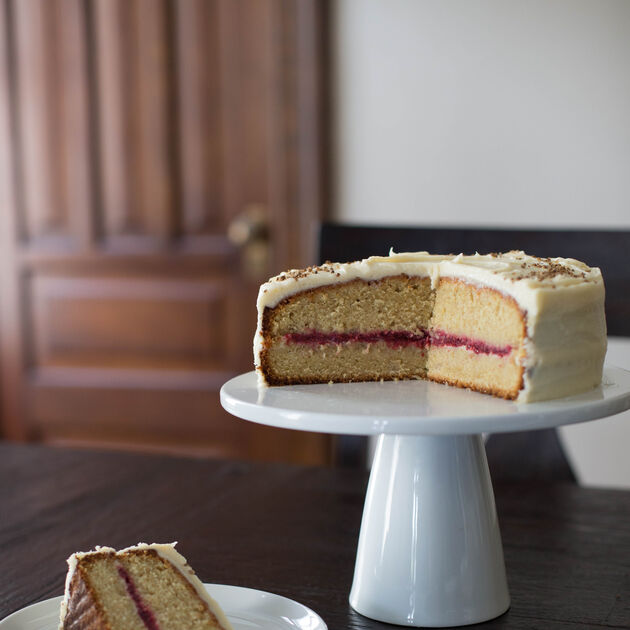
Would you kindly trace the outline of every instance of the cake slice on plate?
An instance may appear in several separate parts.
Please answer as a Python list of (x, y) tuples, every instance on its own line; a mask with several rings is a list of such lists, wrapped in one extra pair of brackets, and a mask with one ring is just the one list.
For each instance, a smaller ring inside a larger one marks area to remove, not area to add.
[(474, 255), (430, 255), (425, 252), (395, 254), (349, 263), (335, 263), (282, 273), (261, 286), (258, 299), (258, 323), (254, 343), (255, 365), (262, 383), (271, 385), (411, 379), (428, 379), (523, 402), (557, 398), (587, 391), (600, 383), (606, 347), (606, 326), (604, 312), (604, 285), (600, 271), (574, 259), (533, 257), (517, 250), (502, 254)]
[(217, 602), (212, 599), (184, 557), (174, 549), (174, 544), (141, 544), (118, 551), (108, 547), (98, 547), (92, 551), (75, 553), (69, 557), (65, 591), (60, 613), (60, 630), (232, 630), (232, 627)]

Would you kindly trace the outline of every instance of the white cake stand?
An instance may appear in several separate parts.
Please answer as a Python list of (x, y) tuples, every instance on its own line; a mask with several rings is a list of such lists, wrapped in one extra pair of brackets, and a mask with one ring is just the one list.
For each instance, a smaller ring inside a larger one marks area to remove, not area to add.
[(232, 379), (221, 388), (221, 402), (227, 411), (243, 419), (277, 427), (342, 434), (380, 435), (370, 476), (361, 527), (350, 603), (357, 612), (373, 619), (400, 625), (438, 627), (472, 624), (495, 618), (507, 610), (509, 601), (502, 546), (491, 481), (481, 434), (547, 428), (605, 417), (630, 408), (630, 372), (607, 365), (601, 387), (581, 395), (542, 403), (519, 404), (468, 391), (423, 381), (291, 386), (259, 389), (254, 371)]

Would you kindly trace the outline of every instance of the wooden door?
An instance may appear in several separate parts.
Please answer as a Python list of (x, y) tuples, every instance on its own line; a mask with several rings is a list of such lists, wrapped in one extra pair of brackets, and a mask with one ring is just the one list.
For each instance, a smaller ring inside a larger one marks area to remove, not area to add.
[[(285, 268), (310, 264), (314, 258), (313, 227), (320, 214), (320, 184), (321, 4), (314, 0), (0, 0), (0, 167), (1, 221), (0, 274), (2, 398), (2, 434), (11, 439), (193, 452), (215, 455), (321, 463), (331, 459), (330, 440), (326, 436), (269, 429), (234, 419), (220, 408), (217, 391), (227, 378), (251, 369), (257, 286), (261, 280)], [(251, 239), (235, 246), (227, 234), (246, 235), (251, 227)]]

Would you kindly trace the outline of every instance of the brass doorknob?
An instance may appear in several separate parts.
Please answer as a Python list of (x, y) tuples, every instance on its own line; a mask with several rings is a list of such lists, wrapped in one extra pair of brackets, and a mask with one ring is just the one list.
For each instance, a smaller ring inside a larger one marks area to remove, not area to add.
[(228, 224), (227, 235), (231, 243), (238, 247), (241, 251), (242, 271), (251, 279), (258, 280), (267, 278), (270, 255), (270, 235), (267, 208), (262, 204), (249, 204)]
[(243, 211), (234, 218), (228, 226), (228, 237), (231, 242), (238, 247), (242, 247), (247, 245), (254, 241), (267, 241), (269, 237), (267, 214), (266, 208), (261, 204), (252, 204), (246, 206)]

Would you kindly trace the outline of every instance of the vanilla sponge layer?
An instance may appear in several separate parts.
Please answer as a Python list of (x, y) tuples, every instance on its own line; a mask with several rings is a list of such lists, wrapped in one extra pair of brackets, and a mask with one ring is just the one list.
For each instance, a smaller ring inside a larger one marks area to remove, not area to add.
[(100, 603), (105, 616), (112, 629), (123, 628), (130, 630), (146, 630), (146, 626), (138, 615), (136, 605), (129, 596), (124, 582), (119, 573), (116, 559), (112, 556), (105, 556), (90, 562), (86, 562), (86, 566), (82, 567), (83, 575), (76, 574), (76, 579), (83, 577), (89, 584), (88, 588), (92, 590)]
[(374, 281), (354, 280), (341, 284), (321, 287), (291, 296), (274, 308), (266, 310), (263, 326), (265, 337), (275, 339), (287, 334), (312, 330), (323, 333), (349, 331), (365, 333), (382, 330), (407, 331), (413, 332), (436, 328), (453, 334), (486, 341), (495, 345), (516, 345), (521, 342), (525, 333), (524, 315), (513, 300), (491, 288), (479, 288), (452, 278), (442, 278), (436, 290), (431, 289), (431, 279), (401, 275)]
[(419, 330), (428, 328), (434, 304), (434, 292), (429, 278), (400, 275), (381, 280), (371, 281), (356, 279), (344, 283), (322, 287), (296, 294), (286, 299), (273, 309), (265, 309), (264, 335), (276, 339), (286, 334), (312, 330), (325, 333), (346, 331), (369, 332), (380, 330)]
[[(422, 379), (426, 379), (474, 389), (506, 398), (513, 398), (521, 385), (522, 368), (516, 361), (516, 352), (505, 356), (472, 352), (465, 348), (444, 346), (421, 349), (415, 346), (393, 348), (385, 342), (368, 343), (358, 342), (348, 342), (340, 344), (305, 344), (280, 342), (272, 346), (269, 357), (274, 367), (269, 384), (287, 384)], [(302, 367), (296, 372), (296, 366)]]
[(523, 367), (518, 363), (516, 351), (507, 356), (501, 356), (494, 354), (474, 353), (462, 347), (432, 347), (428, 354), (427, 369), (427, 379), (467, 388), (501, 397), (511, 399), (515, 398), (522, 386), (522, 379)]
[(411, 346), (393, 349), (384, 342), (369, 343), (357, 342), (350, 342), (339, 344), (304, 344), (279, 341), (270, 347), (268, 359), (273, 368), (268, 377), (270, 384), (287, 384), (341, 382), (426, 378), (427, 368), (427, 351)]

